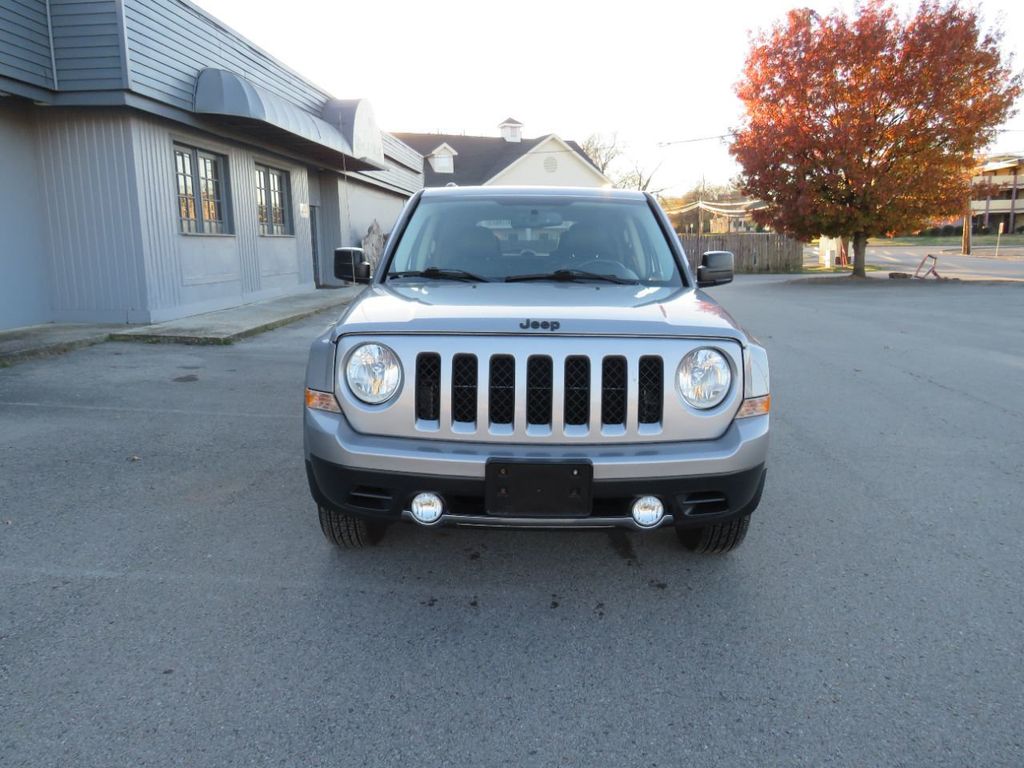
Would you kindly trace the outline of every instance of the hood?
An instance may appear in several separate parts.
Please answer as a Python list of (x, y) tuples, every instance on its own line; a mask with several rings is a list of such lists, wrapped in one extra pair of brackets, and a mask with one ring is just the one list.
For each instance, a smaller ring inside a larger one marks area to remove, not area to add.
[(580, 283), (474, 283), (429, 281), (408, 283), (373, 284), (355, 299), (337, 323), (333, 337), (354, 334), (421, 334), (596, 335), (636, 335), (734, 338), (744, 343), (747, 336), (727, 312), (705, 293), (689, 288)]

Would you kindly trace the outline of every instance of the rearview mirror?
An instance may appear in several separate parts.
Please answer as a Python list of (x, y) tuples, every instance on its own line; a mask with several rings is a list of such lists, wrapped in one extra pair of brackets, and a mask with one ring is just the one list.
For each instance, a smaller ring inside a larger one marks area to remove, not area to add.
[(727, 251), (709, 251), (704, 253), (697, 271), (697, 283), (699, 288), (708, 287), (730, 283), (734, 277), (734, 254)]
[(334, 250), (334, 275), (337, 279), (354, 283), (369, 283), (372, 277), (371, 265), (365, 260), (362, 249), (354, 247), (341, 247)]

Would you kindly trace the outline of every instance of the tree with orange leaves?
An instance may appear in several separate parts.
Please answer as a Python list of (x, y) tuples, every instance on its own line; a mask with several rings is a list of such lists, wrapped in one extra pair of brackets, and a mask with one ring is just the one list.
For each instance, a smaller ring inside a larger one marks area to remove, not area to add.
[(767, 208), (754, 214), (763, 223), (804, 240), (820, 235), (853, 239), (854, 275), (864, 277), (867, 237), (917, 229), (936, 217), (961, 215), (970, 196), (970, 177), (976, 154), (994, 139), (997, 127), (1012, 115), (1023, 81), (1000, 52), (1001, 34), (983, 29), (976, 10), (953, 2), (924, 1), (910, 17), (901, 17), (889, 2), (868, 0), (851, 15), (836, 11), (825, 17), (807, 9), (790, 11), (784, 20), (755, 35), (737, 91), (746, 113), (730, 150), (742, 167), (743, 191), (766, 202)]

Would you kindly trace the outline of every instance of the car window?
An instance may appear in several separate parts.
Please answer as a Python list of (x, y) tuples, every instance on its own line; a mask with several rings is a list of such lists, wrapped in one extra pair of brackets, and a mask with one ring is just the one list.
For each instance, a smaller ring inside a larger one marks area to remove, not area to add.
[(654, 214), (644, 200), (602, 199), (545, 196), (499, 195), (492, 198), (425, 198), (420, 201), (400, 239), (389, 267), (389, 273), (436, 269), (465, 271), (493, 280), (565, 270), (587, 271), (649, 285), (682, 285), (676, 261)]

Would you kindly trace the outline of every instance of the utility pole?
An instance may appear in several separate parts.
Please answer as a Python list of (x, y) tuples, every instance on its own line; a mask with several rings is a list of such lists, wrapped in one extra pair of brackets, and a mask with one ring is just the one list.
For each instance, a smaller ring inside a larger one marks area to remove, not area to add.
[(703, 213), (702, 200), (698, 198), (698, 206), (697, 210), (698, 214), (698, 253), (700, 250), (700, 245), (703, 234)]

